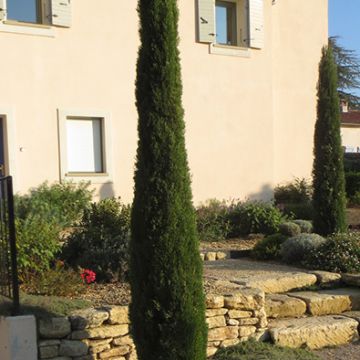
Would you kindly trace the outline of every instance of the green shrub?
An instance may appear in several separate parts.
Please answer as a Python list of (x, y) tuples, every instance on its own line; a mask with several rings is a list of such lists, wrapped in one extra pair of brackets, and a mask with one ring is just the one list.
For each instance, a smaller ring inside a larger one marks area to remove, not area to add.
[(76, 267), (89, 268), (95, 272), (98, 280), (108, 281), (125, 277), (128, 269), (128, 260), (129, 254), (128, 247), (130, 232), (130, 206), (125, 205), (116, 199), (112, 198), (101, 200), (100, 202), (91, 204), (91, 209), (85, 210), (83, 218), (79, 227), (67, 239), (62, 252), (62, 258), (70, 265)]
[(311, 222), (306, 220), (304, 220), (296, 219), (291, 221), (296, 224), (300, 227), (301, 233), (309, 233), (309, 234), (313, 232), (313, 227)]
[(280, 254), (281, 246), (288, 238), (288, 237), (282, 234), (274, 234), (266, 237), (258, 242), (253, 249), (252, 254), (253, 257), (260, 260), (275, 260), (280, 258)]
[(303, 259), (304, 261), (308, 255), (308, 254), (316, 250), (321, 244), (325, 243), (325, 239), (319, 235), (315, 234), (301, 234), (296, 236), (292, 237), (287, 240), (282, 244), (280, 253), (283, 261), (287, 263), (302, 263)]
[(17, 218), (15, 224), (16, 228), (17, 244), (18, 258), (17, 256), (19, 277), (23, 281), (27, 281), (32, 276), (38, 275), (49, 269), (52, 262), (60, 249), (60, 244), (58, 240), (58, 235), (60, 230), (56, 223), (41, 216), (36, 214), (30, 214), (25, 219)]
[(290, 203), (282, 204), (281, 206), (281, 210), (284, 215), (293, 218), (298, 218), (308, 220), (312, 220), (314, 212), (313, 208), (312, 203), (308, 202), (310, 203)]
[(284, 235), (290, 237), (292, 237), (300, 234), (301, 233), (301, 229), (299, 225), (293, 222), (290, 221), (280, 224), (279, 228), (279, 232)]
[(15, 216), (21, 219), (25, 219), (29, 216), (35, 214), (40, 216), (46, 221), (50, 221), (55, 223), (62, 229), (72, 226), (80, 220), (84, 210), (90, 206), (92, 196), (92, 192), (88, 190), (89, 184), (87, 183), (74, 184), (70, 182), (50, 184), (45, 182), (39, 186), (30, 190), (29, 194), (15, 196)]
[(351, 206), (359, 206), (360, 204), (360, 191), (357, 191), (355, 194), (348, 199), (348, 205)]
[(86, 286), (83, 281), (79, 273), (79, 272), (73, 270), (65, 267), (62, 261), (56, 261), (53, 267), (36, 276), (33, 276), (25, 285), (25, 289), (26, 293), (36, 295), (59, 296), (70, 297), (82, 293), (86, 290)]
[(300, 179), (301, 178), (295, 178), (295, 180), (284, 185), (279, 185), (275, 187), (274, 192), (274, 198), (276, 204), (286, 204), (291, 203), (289, 204), (302, 203), (310, 203), (312, 194), (312, 186), (310, 182), (304, 178)]
[(228, 217), (230, 225), (230, 237), (236, 237), (253, 233), (273, 234), (277, 232), (280, 224), (283, 220), (283, 217), (279, 209), (278, 209), (269, 203), (257, 202), (247, 202), (243, 203), (240, 202), (234, 203), (229, 207)]
[(228, 237), (230, 226), (227, 216), (228, 209), (226, 203), (223, 201), (219, 201), (215, 199), (211, 199), (204, 204), (198, 207), (196, 210), (197, 228), (200, 240), (207, 241), (223, 240)]
[(344, 168), (345, 172), (360, 172), (360, 153), (344, 153)]
[(324, 270), (334, 272), (360, 272), (360, 233), (345, 233), (343, 234), (338, 234), (330, 236), (326, 241), (313, 251), (309, 253), (305, 263), (310, 268)]
[(311, 352), (303, 349), (292, 349), (284, 347), (279, 347), (268, 343), (249, 341), (238, 344), (236, 346), (220, 349), (212, 359), (215, 360), (281, 360), (321, 360), (318, 356)]
[(347, 197), (351, 199), (356, 193), (360, 191), (360, 171), (354, 172), (356, 171), (352, 171), (350, 172), (346, 172), (345, 174), (346, 188), (346, 193)]

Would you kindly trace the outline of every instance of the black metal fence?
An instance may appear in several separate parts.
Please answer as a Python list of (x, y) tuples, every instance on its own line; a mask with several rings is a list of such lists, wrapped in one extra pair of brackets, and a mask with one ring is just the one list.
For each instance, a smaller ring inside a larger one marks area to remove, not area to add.
[(17, 267), (17, 262), (16, 239), (15, 232), (14, 207), (12, 177), (10, 176), (0, 178), (0, 295), (5, 297), (11, 299), (13, 303), (12, 312), (13, 316), (19, 314), (19, 289)]

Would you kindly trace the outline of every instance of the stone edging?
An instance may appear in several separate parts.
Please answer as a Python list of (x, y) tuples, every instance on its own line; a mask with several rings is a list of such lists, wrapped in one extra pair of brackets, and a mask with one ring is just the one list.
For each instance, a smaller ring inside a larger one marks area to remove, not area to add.
[[(74, 313), (70, 317), (51, 318), (39, 321), (38, 329), (39, 337), (39, 359), (60, 360), (95, 360), (100, 359), (133, 360), (137, 359), (135, 347), (129, 333), (128, 306), (109, 306), (100, 308), (81, 310)], [(265, 295), (263, 291), (250, 288), (244, 288), (231, 295), (206, 295), (206, 321), (209, 328), (207, 353), (208, 357), (214, 355), (219, 348), (230, 346), (249, 339), (263, 340), (267, 335), (267, 319), (265, 311)]]

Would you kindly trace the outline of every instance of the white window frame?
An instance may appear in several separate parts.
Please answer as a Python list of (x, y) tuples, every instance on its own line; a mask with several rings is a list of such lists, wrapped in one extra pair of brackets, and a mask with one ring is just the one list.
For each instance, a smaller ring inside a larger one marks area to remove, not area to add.
[[(100, 184), (109, 183), (113, 182), (112, 157), (111, 130), (111, 116), (109, 112), (99, 110), (79, 109), (58, 109), (58, 121), (59, 143), (60, 165), (60, 181), (70, 180), (76, 183), (84, 181), (94, 184)], [(103, 163), (104, 173), (73, 173), (68, 172), (67, 155), (67, 142), (66, 121), (72, 118), (90, 118), (88, 119), (98, 118), (102, 119), (102, 139)]]
[(13, 187), (15, 192), (18, 191), (17, 180), (18, 176), (17, 169), (17, 158), (16, 154), (22, 151), (21, 147), (17, 148), (16, 135), (15, 113), (12, 108), (8, 107), (4, 107), (0, 106), (0, 117), (4, 119), (5, 125), (4, 129), (5, 145), (5, 155), (7, 163), (7, 173), (13, 177)]

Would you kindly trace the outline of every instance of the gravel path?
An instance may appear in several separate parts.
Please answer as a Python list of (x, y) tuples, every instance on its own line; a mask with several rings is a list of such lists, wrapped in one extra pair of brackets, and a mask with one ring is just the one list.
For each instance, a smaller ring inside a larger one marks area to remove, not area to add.
[(356, 342), (348, 345), (335, 348), (326, 348), (321, 350), (315, 351), (314, 352), (323, 360), (359, 360), (360, 358), (360, 342)]

